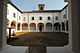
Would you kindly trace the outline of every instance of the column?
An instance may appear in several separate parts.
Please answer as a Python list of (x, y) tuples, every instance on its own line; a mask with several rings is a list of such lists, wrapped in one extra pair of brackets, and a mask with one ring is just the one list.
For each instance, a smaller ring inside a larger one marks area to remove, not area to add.
[(65, 22), (65, 33), (66, 31), (66, 20)]
[(73, 53), (80, 53), (80, 0), (67, 0), (69, 4), (68, 9), (69, 10), (68, 12), (69, 14), (68, 13), (69, 21), (69, 49), (73, 51)]
[(46, 24), (44, 24), (44, 32), (46, 32)]
[(68, 3), (68, 14), (69, 26), (69, 35), (68, 39), (69, 37), (69, 42), (67, 46), (67, 48), (70, 50), (68, 51), (72, 51), (70, 52), (73, 53), (72, 50), (72, 20), (71, 11), (72, 13), (71, 8), (71, 0), (66, 0)]
[(20, 23), (20, 31), (22, 31), (22, 23)]
[(16, 29), (14, 30), (18, 31), (17, 28), (18, 23), (16, 21)]
[(54, 24), (52, 24), (52, 31), (53, 33), (53, 28)]
[(47, 50), (45, 46), (29, 46), (29, 53), (47, 53), (47, 51), (45, 50)]
[(72, 49), (74, 53), (80, 53), (80, 0), (72, 0), (71, 3), (71, 7), (72, 13), (71, 17), (72, 15)]
[(30, 27), (28, 22), (28, 32), (30, 32)]
[(7, 26), (6, 28), (7, 24), (6, 26), (7, 22), (7, 0), (0, 0), (0, 49), (3, 49), (6, 45), (6, 30)]
[(36, 32), (38, 32), (38, 25), (36, 23)]

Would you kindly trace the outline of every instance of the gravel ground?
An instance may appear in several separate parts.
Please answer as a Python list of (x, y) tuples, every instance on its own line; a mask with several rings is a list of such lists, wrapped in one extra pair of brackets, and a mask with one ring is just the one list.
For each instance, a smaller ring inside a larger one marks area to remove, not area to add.
[(28, 32), (30, 33), (26, 33), (22, 35), (15, 37), (18, 38), (12, 41), (10, 43), (8, 39), (9, 44), (8, 42), (7, 44), (14, 46), (64, 46), (68, 44), (68, 34), (67, 33), (55, 32)]

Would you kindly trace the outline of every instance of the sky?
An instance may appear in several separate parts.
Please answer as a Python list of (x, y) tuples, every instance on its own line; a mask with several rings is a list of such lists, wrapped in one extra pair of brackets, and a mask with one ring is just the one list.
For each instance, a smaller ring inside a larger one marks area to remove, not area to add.
[(65, 3), (64, 0), (12, 0), (12, 3), (16, 6), (22, 11), (27, 11), (38, 10), (38, 4), (45, 4), (45, 10), (59, 10), (63, 8), (65, 8), (63, 7), (67, 5), (66, 1)]

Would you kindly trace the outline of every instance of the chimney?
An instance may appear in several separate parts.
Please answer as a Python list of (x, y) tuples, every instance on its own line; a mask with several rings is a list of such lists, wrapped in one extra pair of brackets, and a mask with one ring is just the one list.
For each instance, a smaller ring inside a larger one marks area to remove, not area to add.
[(38, 4), (39, 10), (40, 11), (44, 11), (44, 9), (45, 5), (43, 4)]

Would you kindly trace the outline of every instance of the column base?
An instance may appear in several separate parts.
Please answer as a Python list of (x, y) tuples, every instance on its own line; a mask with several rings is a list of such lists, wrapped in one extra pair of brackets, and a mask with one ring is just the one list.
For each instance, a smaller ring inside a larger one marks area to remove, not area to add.
[(12, 45), (5, 45), (7, 46), (2, 46), (0, 49), (0, 50), (4, 50), (10, 47)]
[(29, 49), (29, 53), (46, 53), (46, 47), (40, 46), (30, 46)]

